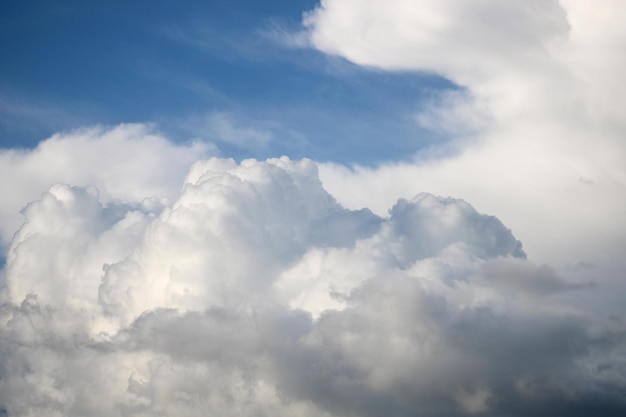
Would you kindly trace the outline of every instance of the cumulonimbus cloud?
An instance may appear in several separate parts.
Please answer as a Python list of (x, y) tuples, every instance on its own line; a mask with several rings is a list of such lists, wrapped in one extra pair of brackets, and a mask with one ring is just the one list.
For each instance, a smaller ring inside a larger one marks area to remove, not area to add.
[(151, 198), (133, 202), (101, 201), (97, 189), (56, 184), (22, 211), (26, 219), (11, 243), (4, 272), (6, 284), (2, 303), (0, 404), (10, 416), (48, 415), (53, 416), (191, 416), (200, 413), (227, 415), (325, 416), (432, 415), (527, 415), (531, 414), (580, 415), (580, 411), (611, 416), (626, 411), (626, 403), (618, 393), (624, 389), (622, 323), (594, 317), (565, 303), (560, 296), (588, 288), (569, 285), (556, 272), (528, 261), (520, 243), (497, 218), (481, 214), (462, 200), (419, 194), (411, 200), (399, 200), (383, 218), (366, 209), (354, 211), (343, 208), (323, 188), (314, 162), (284, 159), (240, 162), (214, 158), (193, 164), (179, 193), (169, 202)]

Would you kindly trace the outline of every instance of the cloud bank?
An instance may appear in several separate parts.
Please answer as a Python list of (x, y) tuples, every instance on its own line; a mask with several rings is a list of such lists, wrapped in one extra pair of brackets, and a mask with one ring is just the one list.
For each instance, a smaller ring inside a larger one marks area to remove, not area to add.
[(592, 4), (579, 0), (530, 1), (396, 0), (327, 0), (304, 17), (311, 44), (323, 52), (338, 55), (357, 64), (387, 71), (418, 71), (438, 74), (458, 84), (458, 89), (437, 94), (415, 114), (416, 123), (437, 132), (447, 132), (454, 139), (451, 146), (420, 153), (412, 163), (388, 164), (374, 169), (357, 167), (350, 169), (330, 164), (321, 167), (321, 175), (329, 191), (348, 207), (370, 207), (381, 215), (400, 196), (411, 196), (415, 189), (464, 198), (483, 211), (496, 213), (520, 238), (533, 258), (561, 264), (576, 261), (597, 262), (621, 257), (626, 229), (623, 213), (626, 206), (626, 146), (622, 139), (626, 130), (623, 72), (626, 68), (624, 53), (626, 30), (621, 23), (625, 12), (620, 1), (605, 0)]
[(383, 218), (367, 210), (345, 210), (322, 186), (315, 163), (309, 160), (293, 161), (283, 157), (262, 162), (212, 158), (193, 163), (178, 194), (169, 202), (155, 198), (103, 202), (96, 188), (55, 184), (22, 211), (25, 221), (12, 240), (5, 269), (0, 346), (0, 404), (9, 416), (190, 416), (195, 415), (340, 416), (419, 415), (434, 416), (505, 415), (622, 415), (625, 410), (624, 323), (618, 316), (608, 321), (572, 307), (564, 296), (587, 289), (585, 282), (574, 286), (552, 269), (528, 261), (520, 243), (496, 217), (484, 215), (462, 200), (419, 194), (411, 200), (400, 199)]

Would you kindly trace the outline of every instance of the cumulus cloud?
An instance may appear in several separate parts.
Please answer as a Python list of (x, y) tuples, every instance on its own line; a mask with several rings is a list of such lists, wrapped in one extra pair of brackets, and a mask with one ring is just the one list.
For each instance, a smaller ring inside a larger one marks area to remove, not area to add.
[(587, 291), (587, 285), (570, 285), (557, 272), (528, 261), (520, 243), (496, 217), (481, 214), (465, 201), (425, 194), (397, 201), (385, 216), (342, 207), (322, 186), (315, 163), (309, 160), (293, 161), (286, 158), (240, 162), (214, 158), (194, 163), (172, 200), (149, 198), (130, 201), (104, 200), (95, 187), (54, 185), (23, 210), (24, 221), (8, 249), (0, 327), (0, 407), (11, 416), (190, 416), (203, 414), (283, 416), (523, 415), (623, 415), (626, 403), (620, 393), (624, 388), (624, 320), (618, 317), (606, 320), (563, 302), (560, 294)]
[(215, 149), (211, 144), (198, 142), (185, 145), (175, 145), (149, 126), (140, 124), (127, 124), (109, 128), (97, 127), (81, 129), (58, 134), (41, 142), (33, 149), (0, 149), (0, 192), (3, 197), (0, 206), (0, 241), (3, 246), (8, 244), (22, 222), (19, 210), (27, 203), (36, 199), (52, 185), (59, 183), (96, 187), (104, 201), (118, 200), (137, 203), (148, 197), (174, 199), (190, 164), (198, 159), (216, 154)]
[(620, 1), (606, 0), (592, 4), (581, 0), (533, 1), (391, 0), (325, 0), (303, 19), (312, 44), (321, 51), (340, 56), (360, 65), (391, 71), (431, 72), (453, 81), (459, 88), (433, 95), (432, 101), (424, 103), (414, 119), (422, 126), (461, 139), (453, 151), (432, 150), (419, 154), (411, 163), (387, 164), (376, 168), (321, 166), (321, 174), (327, 189), (348, 207), (369, 207), (382, 215), (398, 197), (410, 197), (418, 190), (465, 198), (484, 211), (497, 213), (524, 242), (529, 253), (545, 262), (565, 263), (606, 261), (620, 256), (626, 230), (623, 213), (626, 206), (626, 147), (622, 139), (626, 128), (626, 119), (620, 109), (625, 106), (621, 74), (626, 68), (623, 53), (626, 31), (620, 22), (625, 12)]

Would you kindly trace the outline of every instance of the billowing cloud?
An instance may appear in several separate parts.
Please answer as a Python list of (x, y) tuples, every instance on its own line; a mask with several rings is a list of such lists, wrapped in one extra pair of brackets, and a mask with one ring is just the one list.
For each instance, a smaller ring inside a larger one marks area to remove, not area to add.
[(355, 211), (343, 208), (323, 187), (312, 160), (292, 161), (286, 158), (240, 162), (215, 158), (194, 163), (171, 202), (152, 197), (148, 187), (145, 199), (103, 201), (96, 188), (55, 184), (22, 211), (25, 221), (10, 244), (5, 271), (0, 344), (0, 406), (11, 416), (191, 416), (200, 414), (285, 416), (520, 415), (621, 415), (626, 411), (624, 361), (624, 321), (616, 316), (608, 320), (572, 306), (561, 298), (564, 294), (588, 291), (586, 282), (573, 283), (553, 269), (528, 261), (520, 243), (496, 217), (481, 214), (463, 200), (420, 194), (410, 200), (399, 200), (383, 218), (366, 209)]
[(420, 154), (411, 163), (387, 164), (376, 168), (321, 166), (321, 175), (329, 191), (348, 207), (370, 207), (381, 215), (399, 197), (412, 197), (415, 189), (464, 198), (482, 210), (496, 213), (519, 236), (532, 256), (543, 261), (560, 263), (601, 262), (621, 256), (626, 228), (623, 213), (626, 206), (626, 147), (623, 140), (626, 124), (622, 75), (626, 67), (623, 53), (626, 31), (621, 23), (625, 11), (620, 1), (605, 0), (592, 4), (581, 0), (537, 1), (390, 0), (328, 0), (304, 17), (312, 46), (324, 52), (338, 55), (360, 65), (391, 71), (431, 72), (447, 78), (459, 87), (433, 96), (432, 102), (423, 104), (414, 119), (422, 126), (454, 137), (453, 148), (436, 148)]
[(28, 202), (36, 199), (52, 185), (59, 183), (97, 187), (104, 202), (116, 200), (138, 203), (145, 198), (152, 197), (172, 199), (177, 195), (181, 183), (191, 163), (199, 159), (215, 154), (215, 148), (209, 144), (199, 142), (186, 145), (175, 145), (149, 126), (140, 124), (127, 124), (109, 128), (98, 127), (81, 129), (55, 135), (43, 141), (35, 149), (0, 149), (0, 192), (3, 197), (0, 206), (0, 244), (7, 245), (22, 222), (19, 210)]

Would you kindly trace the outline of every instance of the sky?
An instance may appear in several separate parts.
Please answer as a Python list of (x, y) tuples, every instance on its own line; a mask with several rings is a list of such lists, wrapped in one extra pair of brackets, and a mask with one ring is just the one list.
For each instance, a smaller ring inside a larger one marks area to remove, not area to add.
[(620, 0), (480, 0), (179, 1), (49, 2), (29, 1), (0, 4), (0, 416), (327, 416), (622, 416), (626, 414), (626, 217), (626, 118), (621, 110), (626, 106), (625, 9)]

